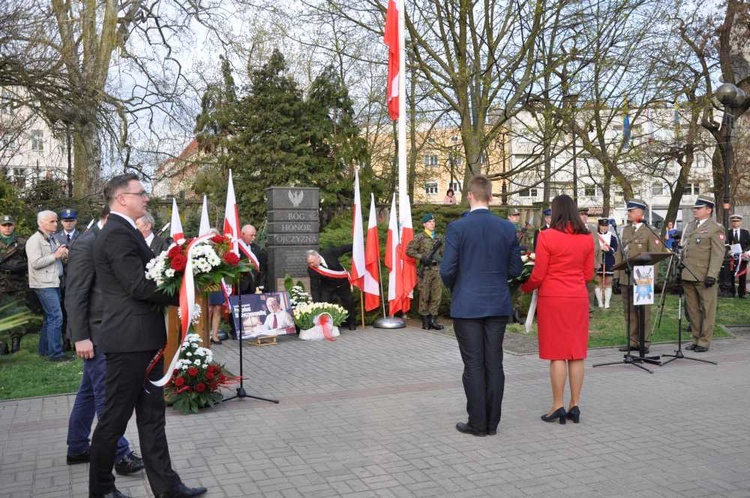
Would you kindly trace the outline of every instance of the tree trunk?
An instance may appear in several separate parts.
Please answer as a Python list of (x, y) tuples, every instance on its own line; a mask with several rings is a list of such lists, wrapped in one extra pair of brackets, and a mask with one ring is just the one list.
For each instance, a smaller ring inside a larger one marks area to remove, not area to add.
[(97, 191), (97, 187), (100, 179), (101, 165), (101, 152), (97, 125), (90, 124), (77, 126), (73, 133), (74, 170), (73, 179), (73, 192), (75, 198), (80, 199), (93, 192)]

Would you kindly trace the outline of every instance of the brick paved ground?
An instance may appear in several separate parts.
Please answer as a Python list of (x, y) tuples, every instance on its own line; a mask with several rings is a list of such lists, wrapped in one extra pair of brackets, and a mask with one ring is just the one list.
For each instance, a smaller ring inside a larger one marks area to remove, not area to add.
[[(590, 368), (591, 363), (621, 359), (614, 349), (592, 350), (587, 366), (580, 425), (543, 424), (538, 417), (551, 407), (546, 363), (531, 355), (506, 355), (507, 382), (502, 422), (497, 437), (476, 438), (455, 432), (454, 423), (465, 419), (464, 397), (460, 381), (462, 366), (454, 338), (413, 329), (390, 331), (369, 329), (345, 333), (336, 343), (307, 343), (286, 337), (273, 347), (244, 348), (248, 393), (281, 399), (280, 405), (248, 399), (231, 401), (217, 408), (187, 417), (168, 411), (167, 429), (174, 466), (188, 485), (207, 485), (210, 497), (451, 496), (542, 497), (546, 496), (647, 497), (750, 496), (750, 432), (747, 427), (750, 410), (750, 335), (715, 342), (711, 352), (699, 357), (720, 361), (718, 366), (683, 360), (656, 369), (652, 376), (630, 365)], [(87, 496), (87, 465), (67, 466), (65, 460), (67, 418), (73, 399), (70, 395), (0, 403), (0, 496), (47, 497)], [(135, 497), (151, 496), (144, 474), (116, 479), (119, 489)], [(227, 341), (215, 351), (230, 368), (238, 368), (237, 342)], [(132, 421), (127, 434), (137, 447), (136, 425)], [(656, 353), (672, 352), (670, 344), (652, 347)]]

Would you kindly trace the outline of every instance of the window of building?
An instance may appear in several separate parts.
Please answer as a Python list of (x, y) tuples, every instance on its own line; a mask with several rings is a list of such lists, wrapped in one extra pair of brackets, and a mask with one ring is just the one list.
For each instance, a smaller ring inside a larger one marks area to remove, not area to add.
[(423, 161), (425, 166), (430, 167), (434, 167), (438, 165), (439, 159), (437, 155), (433, 154), (427, 154), (423, 156)]
[(667, 192), (667, 187), (664, 183), (660, 182), (654, 182), (652, 185), (652, 194), (655, 195), (662, 196), (660, 195), (665, 195), (666, 190)]
[(533, 198), (537, 197), (537, 189), (535, 188), (527, 188), (519, 191), (518, 195), (520, 196), (518, 197), (533, 197)]
[(700, 184), (698, 183), (691, 182), (686, 184), (684, 192), (685, 195), (699, 195), (701, 192), (700, 188)]
[(43, 151), (43, 130), (31, 130), (31, 145), (32, 151), (36, 151), (39, 152)]
[(425, 191), (427, 195), (434, 195), (438, 194), (438, 183), (436, 182), (426, 182), (425, 185)]
[(594, 185), (584, 185), (584, 196), (589, 197), (595, 197), (596, 195), (596, 186)]
[(0, 137), (0, 151), (5, 149), (10, 150), (16, 150), (20, 147), (13, 134), (14, 133), (7, 132)]
[(460, 192), (461, 188), (461, 183), (457, 181), (454, 181), (449, 183), (449, 188), (453, 190), (454, 192), (455, 193)]
[(13, 183), (16, 187), (24, 189), (26, 185), (26, 177), (24, 168), (13, 168)]

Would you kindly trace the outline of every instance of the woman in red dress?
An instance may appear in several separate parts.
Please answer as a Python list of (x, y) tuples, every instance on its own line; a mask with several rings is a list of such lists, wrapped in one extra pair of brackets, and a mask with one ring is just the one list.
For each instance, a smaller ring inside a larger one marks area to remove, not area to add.
[[(534, 269), (528, 281), (522, 285), (521, 290), (528, 293), (538, 288), (538, 331), (539, 355), (541, 359), (550, 360), (550, 375), (553, 397), (553, 410), (542, 416), (542, 420), (549, 422), (557, 420), (563, 425), (568, 418), (578, 423), (580, 416), (579, 402), (584, 375), (584, 360), (587, 355), (589, 324), (589, 304), (586, 283), (594, 277), (594, 246), (591, 234), (580, 219), (575, 202), (567, 194), (553, 198), (550, 229), (539, 232)], [(567, 412), (564, 406), (565, 381), (569, 377), (570, 401)]]

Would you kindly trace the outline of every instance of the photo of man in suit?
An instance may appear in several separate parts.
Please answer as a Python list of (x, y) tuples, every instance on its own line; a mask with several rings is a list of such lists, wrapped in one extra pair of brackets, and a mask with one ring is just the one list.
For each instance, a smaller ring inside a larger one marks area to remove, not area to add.
[(473, 177), (469, 184), (468, 199), (471, 210), (468, 215), (448, 225), (443, 259), (440, 269), (441, 278), (452, 294), (451, 315), (464, 366), (463, 384), (467, 401), (468, 423), (458, 422), (455, 427), (459, 432), (480, 436), (495, 435), (500, 421), (505, 379), (503, 368), (502, 345), (506, 326), (513, 311), (507, 279), (521, 275), (522, 270), (519, 243), (513, 223), (491, 214), (488, 207), (492, 198), (491, 183), (485, 175)]
[(172, 467), (165, 431), (164, 389), (149, 382), (163, 377), (164, 364), (161, 354), (166, 342), (166, 330), (163, 312), (157, 307), (177, 303), (178, 296), (169, 296), (157, 290), (155, 283), (145, 278), (145, 266), (154, 256), (135, 224), (135, 220), (145, 215), (149, 198), (136, 174), (123, 174), (110, 179), (104, 190), (105, 200), (111, 211), (107, 223), (96, 238), (94, 249), (94, 262), (96, 277), (103, 294), (102, 321), (98, 345), (106, 356), (107, 366), (105, 377), (106, 397), (104, 412), (95, 430), (90, 451), (89, 493), (91, 497), (119, 498), (125, 496), (117, 490), (112, 472), (117, 442), (124, 434), (129, 420), (135, 411), (143, 460), (152, 492), (158, 497), (189, 497), (206, 493), (206, 488), (187, 488)]
[[(747, 252), (750, 247), (750, 232), (746, 229), (742, 228), (743, 215), (735, 214), (729, 217), (731, 226), (727, 239), (729, 245), (739, 244), (741, 247), (741, 253)], [(744, 298), (747, 290), (747, 260), (739, 258), (739, 268), (735, 268), (736, 279), (739, 280), (735, 286), (735, 278), (732, 278), (732, 282), (731, 289), (732, 295), (740, 298)]]

